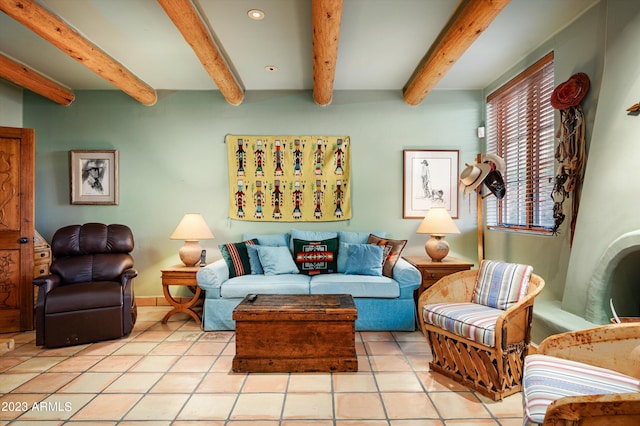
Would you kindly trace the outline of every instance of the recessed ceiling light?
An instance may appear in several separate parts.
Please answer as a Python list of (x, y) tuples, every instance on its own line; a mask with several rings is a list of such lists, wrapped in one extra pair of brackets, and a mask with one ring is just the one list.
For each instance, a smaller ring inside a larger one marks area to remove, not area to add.
[(267, 72), (275, 72), (279, 69), (278, 68), (277, 66), (269, 65), (264, 67)]
[(247, 13), (250, 18), (256, 20), (260, 20), (264, 19), (265, 15), (263, 11), (258, 9), (252, 9), (247, 12)]

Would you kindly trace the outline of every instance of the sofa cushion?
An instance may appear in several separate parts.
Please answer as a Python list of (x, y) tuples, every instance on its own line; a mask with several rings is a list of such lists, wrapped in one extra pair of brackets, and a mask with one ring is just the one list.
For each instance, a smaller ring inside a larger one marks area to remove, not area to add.
[(474, 303), (465, 302), (463, 303), (442, 303), (425, 305), (423, 309), (422, 315), (425, 322), (465, 338), (491, 347), (495, 347), (495, 327), (497, 319), (504, 312), (501, 310)]
[(220, 294), (222, 298), (243, 298), (248, 294), (309, 294), (309, 277), (302, 274), (282, 274), (280, 275), (246, 275), (230, 279), (224, 283), (221, 288)]
[(383, 275), (393, 278), (393, 269), (400, 256), (402, 251), (407, 243), (407, 240), (397, 240), (381, 238), (371, 233), (367, 241), (370, 244), (376, 244), (384, 247), (383, 262)]
[(361, 275), (382, 276), (382, 267), (383, 247), (370, 244), (351, 244), (348, 248), (349, 255), (344, 273), (348, 275)]
[(486, 260), (482, 260), (480, 264), (473, 295), (472, 302), (494, 308), (505, 310), (512, 306), (522, 299), (527, 292), (530, 277), (533, 270), (532, 266), (526, 265)]
[(255, 275), (258, 274), (264, 274), (264, 271), (260, 262), (257, 246), (255, 245), (247, 245), (247, 252), (249, 257), (249, 261), (251, 270), (251, 274)]
[(294, 238), (293, 243), (294, 249), (293, 254), (294, 258), (300, 272), (307, 275), (312, 275), (333, 273), (337, 273), (338, 241), (338, 237), (321, 240), (302, 240)]
[(259, 245), (266, 246), (289, 246), (290, 237), (289, 233), (263, 234), (243, 233), (243, 240), (257, 239)]
[(400, 294), (399, 284), (394, 280), (384, 276), (348, 275), (337, 273), (333, 274), (324, 274), (311, 277), (310, 284), (310, 294), (350, 294), (354, 297), (361, 298), (398, 298)]
[(251, 269), (249, 259), (249, 257), (246, 246), (255, 244), (258, 240), (248, 240), (236, 243), (222, 244), (219, 247), (221, 254), (229, 269), (229, 277), (234, 277), (249, 274), (251, 274)]
[(386, 234), (385, 232), (373, 232), (375, 233), (367, 232), (358, 232), (342, 231), (338, 231), (338, 237), (340, 243), (345, 242), (343, 243), (358, 244), (366, 244), (370, 235), (373, 234), (382, 238), (384, 238)]
[(276, 247), (256, 245), (256, 247), (262, 267), (264, 275), (295, 274), (299, 272), (297, 267), (287, 247), (278, 246)]
[(525, 414), (528, 421), (542, 424), (548, 406), (557, 399), (567, 396), (589, 395), (623, 393), (635, 393), (640, 392), (640, 380), (611, 370), (574, 361), (541, 354), (535, 354), (525, 357), (523, 380), (523, 399)]

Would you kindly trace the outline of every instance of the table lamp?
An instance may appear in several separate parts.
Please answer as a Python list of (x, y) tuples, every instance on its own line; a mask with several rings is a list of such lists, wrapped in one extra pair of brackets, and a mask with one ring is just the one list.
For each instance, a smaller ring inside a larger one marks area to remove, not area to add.
[(199, 243), (199, 240), (214, 239), (214, 236), (200, 213), (186, 213), (183, 218), (174, 231), (170, 238), (176, 240), (184, 240), (185, 244), (179, 249), (179, 255), (182, 262), (187, 266), (195, 266), (200, 260), (202, 248)]
[(449, 251), (449, 245), (445, 238), (444, 234), (455, 233), (461, 233), (444, 207), (434, 207), (428, 210), (416, 233), (421, 234), (431, 234), (430, 238), (425, 245), (425, 249), (428, 256), (435, 262), (441, 262), (447, 255)]

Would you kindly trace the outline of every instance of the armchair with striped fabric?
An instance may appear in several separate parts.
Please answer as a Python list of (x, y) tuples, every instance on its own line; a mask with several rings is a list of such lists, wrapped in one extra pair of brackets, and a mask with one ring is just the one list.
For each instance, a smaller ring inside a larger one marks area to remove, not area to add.
[(418, 309), (422, 330), (428, 340), (433, 356), (430, 368), (495, 400), (499, 400), (522, 389), (522, 376), (524, 359), (528, 352), (530, 343), (533, 302), (544, 286), (544, 280), (532, 272), (532, 267), (520, 264), (483, 260), (478, 270), (458, 272), (443, 278), (420, 295)]

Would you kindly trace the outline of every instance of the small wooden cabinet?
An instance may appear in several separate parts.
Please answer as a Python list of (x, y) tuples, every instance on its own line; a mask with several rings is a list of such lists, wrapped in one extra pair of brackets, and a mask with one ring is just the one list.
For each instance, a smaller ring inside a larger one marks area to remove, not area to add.
[(422, 282), (416, 293), (416, 301), (420, 294), (439, 280), (444, 277), (459, 271), (470, 270), (474, 265), (474, 264), (450, 257), (447, 257), (440, 262), (435, 262), (426, 256), (406, 256), (405, 259), (419, 270), (422, 276)]
[[(180, 264), (161, 270), (163, 292), (165, 299), (174, 308), (166, 314), (162, 320), (162, 324), (166, 324), (169, 318), (176, 313), (185, 313), (192, 317), (197, 324), (201, 324), (201, 316), (194, 308), (200, 306), (201, 289), (197, 284), (196, 273), (202, 268), (199, 266), (187, 266)], [(181, 297), (171, 295), (169, 286), (180, 286), (189, 288), (193, 295), (187, 302), (183, 302)]]
[(34, 229), (34, 246), (33, 250), (34, 254), (34, 265), (33, 276), (34, 278), (39, 276), (48, 274), (52, 259), (51, 247), (45, 239)]

